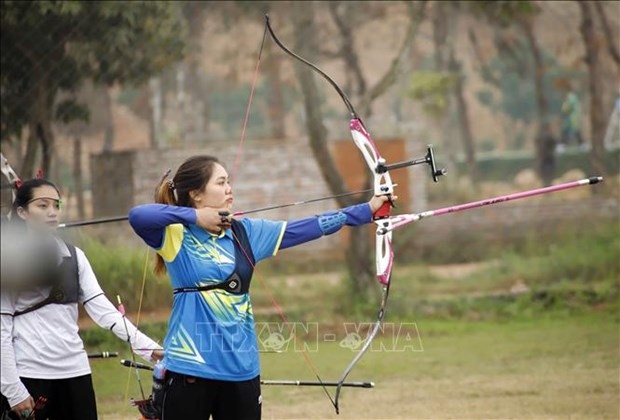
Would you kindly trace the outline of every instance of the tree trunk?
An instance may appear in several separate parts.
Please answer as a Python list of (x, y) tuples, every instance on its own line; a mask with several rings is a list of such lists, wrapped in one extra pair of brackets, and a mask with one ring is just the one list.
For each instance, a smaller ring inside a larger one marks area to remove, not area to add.
[(210, 113), (209, 94), (209, 89), (207, 80), (203, 73), (199, 67), (199, 63), (194, 59), (190, 59), (187, 63), (187, 93), (190, 97), (192, 107), (198, 107), (197, 111), (192, 110), (189, 114), (193, 120), (191, 125), (193, 132), (188, 136), (187, 140), (194, 140), (198, 138), (203, 144), (208, 137)]
[(179, 127), (178, 134), (179, 138), (178, 141), (182, 144), (187, 140), (189, 132), (193, 126), (193, 121), (188, 121), (187, 105), (186, 84), (186, 71), (182, 62), (175, 67), (176, 85), (176, 102), (177, 112), (181, 117), (182, 121), (186, 121)]
[(22, 163), (19, 169), (19, 176), (24, 180), (30, 179), (32, 177), (37, 156), (39, 148), (39, 141), (38, 137), (36, 133), (36, 124), (30, 122), (28, 126), (29, 127), (25, 154), (22, 160)]
[(345, 67), (353, 78), (355, 87), (355, 94), (362, 97), (366, 92), (367, 88), (367, 84), (362, 72), (358, 57), (355, 52), (351, 20), (348, 15), (354, 12), (358, 6), (352, 3), (346, 2), (333, 1), (328, 3), (328, 7), (331, 16), (340, 34), (340, 40), (339, 55), (345, 63)]
[[(312, 69), (305, 65), (299, 64), (295, 66), (295, 71), (299, 79), (304, 99), (304, 107), (307, 117), (306, 125), (313, 153), (320, 166), (321, 172), (332, 193), (337, 194), (346, 192), (345, 183), (337, 169), (328, 149), (326, 140), (327, 134), (320, 111), (320, 101), (317, 87)], [(370, 259), (370, 246), (366, 229), (359, 228), (350, 230), (350, 238), (347, 253), (347, 259), (352, 298), (366, 297), (374, 278), (374, 271)], [(293, 5), (293, 18), (295, 22), (295, 50), (303, 57), (312, 61), (311, 53), (316, 50), (316, 41), (315, 36), (317, 32), (313, 21), (312, 4), (296, 1)], [(351, 197), (343, 197), (338, 199), (339, 206), (343, 207), (353, 204)]]
[(41, 144), (42, 156), (41, 155), (42, 160), (40, 169), (42, 172), (44, 177), (51, 178), (52, 170), (52, 165), (54, 154), (54, 145), (53, 136), (51, 128), (51, 123), (49, 120), (46, 111), (45, 115), (41, 118), (37, 124), (37, 135)]
[(267, 46), (269, 52), (265, 67), (268, 83), (269, 90), (268, 105), (268, 110), (269, 120), (271, 124), (271, 136), (275, 139), (282, 139), (286, 137), (285, 126), (285, 119), (286, 113), (284, 107), (284, 101), (282, 93), (281, 66), (280, 55), (271, 54), (274, 44), (268, 41)]
[(534, 82), (536, 95), (537, 109), (537, 133), (535, 139), (535, 144), (537, 167), (537, 171), (542, 182), (547, 186), (551, 184), (555, 176), (555, 141), (552, 135), (548, 119), (548, 102), (544, 92), (543, 79), (545, 71), (541, 52), (534, 33), (533, 22), (526, 17), (518, 22), (527, 40), (534, 62)]
[(469, 107), (464, 95), (464, 76), (461, 68), (461, 64), (456, 59), (453, 47), (450, 47), (450, 68), (451, 72), (456, 78), (453, 92), (455, 97), (460, 129), (460, 136), (463, 144), (463, 150), (465, 154), (466, 163), (468, 170), (468, 175), (472, 182), (472, 185), (475, 185), (478, 178), (478, 173), (474, 142), (471, 127), (469, 115)]
[(112, 100), (110, 92), (110, 89), (107, 85), (102, 87), (106, 115), (104, 135), (104, 142), (102, 151), (105, 152), (111, 151), (113, 149), (114, 141), (114, 121), (112, 105)]
[[(42, 169), (44, 177), (49, 177), (51, 173), (53, 156), (54, 156), (54, 138), (51, 126), (51, 114), (53, 103), (50, 92), (47, 75), (43, 70), (44, 66), (33, 66), (33, 89), (30, 103), (29, 124), (30, 135), (25, 162), (22, 173), (23, 179), (28, 179), (34, 176), (38, 169)], [(41, 144), (41, 159), (39, 167), (35, 168), (36, 164), (37, 147), (36, 143)]]
[(349, 242), (346, 253), (346, 258), (348, 271), (351, 281), (352, 291), (351, 289), (352, 298), (363, 298), (367, 301), (376, 297), (371, 286), (375, 284), (375, 274), (374, 265), (371, 256), (371, 242), (369, 239), (368, 229), (364, 227), (349, 229), (350, 235)]
[(82, 220), (85, 219), (85, 213), (84, 196), (83, 187), (82, 164), (81, 160), (82, 152), (82, 145), (80, 135), (76, 134), (73, 141), (73, 173), (77, 206), (78, 218)]
[(189, 51), (192, 51), (185, 63), (187, 67), (187, 93), (191, 98), (191, 106), (193, 107), (200, 103), (200, 113), (192, 111), (190, 114), (195, 121), (190, 125), (194, 131), (186, 140), (199, 138), (202, 143), (208, 138), (208, 134), (210, 117), (209, 89), (205, 75), (200, 69), (200, 59), (204, 53), (201, 42), (204, 30), (205, 22), (205, 16), (208, 12), (206, 2), (185, 2), (183, 7), (186, 8), (186, 18), (188, 23), (190, 44)]
[(152, 149), (159, 149), (161, 146), (161, 133), (162, 103), (161, 80), (157, 77), (152, 77), (149, 81), (149, 86), (150, 110), (149, 117), (150, 145)]
[[(445, 73), (449, 71), (449, 27), (452, 22), (448, 22), (449, 16), (446, 10), (447, 4), (436, 2), (434, 5), (432, 16), (433, 55), (435, 70), (440, 73)], [(444, 157), (445, 167), (450, 175), (445, 181), (448, 185), (454, 186), (458, 178), (456, 148), (453, 142), (453, 137), (450, 131), (451, 122), (450, 120), (451, 112), (454, 106), (453, 96), (449, 95), (446, 99), (446, 104), (444, 112), (436, 116), (442, 145), (444, 149)]]
[(591, 129), (591, 146), (590, 161), (595, 175), (604, 176), (608, 174), (604, 163), (604, 138), (606, 126), (606, 113), (602, 111), (604, 110), (602, 96), (603, 90), (602, 83), (603, 79), (599, 50), (601, 46), (597, 41), (594, 29), (592, 15), (592, 8), (593, 2), (587, 1), (577, 1), (581, 10), (582, 18), (580, 29), (586, 52), (585, 59), (588, 69), (588, 74), (590, 105), (589, 110)]
[[(603, 31), (608, 48), (609, 55), (613, 60), (616, 65), (617, 70), (620, 71), (620, 52), (618, 48), (618, 35), (613, 31), (613, 27), (609, 25), (604, 9), (606, 5), (604, 2), (597, 1), (593, 3), (597, 13), (600, 20)], [(612, 3), (611, 7), (614, 7)]]

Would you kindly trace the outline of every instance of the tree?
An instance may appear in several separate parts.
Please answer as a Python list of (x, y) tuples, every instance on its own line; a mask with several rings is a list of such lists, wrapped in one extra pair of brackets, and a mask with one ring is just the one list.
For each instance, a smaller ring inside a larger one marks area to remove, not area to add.
[[(434, 55), (435, 67), (438, 72), (449, 74), (448, 80), (450, 84), (451, 92), (458, 116), (459, 132), (461, 139), (466, 162), (468, 175), (472, 181), (476, 181), (478, 173), (473, 137), (469, 115), (469, 107), (464, 94), (465, 76), (462, 70), (462, 63), (457, 59), (454, 46), (454, 38), (458, 29), (456, 25), (456, 13), (458, 9), (458, 3), (446, 2), (434, 2), (432, 16)], [(443, 117), (447, 126), (449, 116), (447, 113)], [(444, 135), (447, 139), (451, 135), (444, 129)]]
[(601, 63), (601, 56), (600, 52), (602, 45), (598, 42), (593, 20), (593, 8), (595, 2), (585, 1), (578, 1), (582, 17), (580, 28), (580, 32), (585, 46), (585, 55), (584, 59), (588, 68), (588, 79), (590, 103), (591, 146), (590, 160), (595, 173), (606, 176), (607, 172), (604, 161), (604, 138), (605, 134), (607, 113), (604, 112), (603, 99), (603, 81)]
[[(377, 83), (369, 87), (363, 76), (355, 48), (352, 42), (353, 37), (345, 36), (340, 38), (342, 43), (339, 49), (345, 61), (347, 74), (353, 73), (354, 86), (361, 105), (357, 108), (360, 115), (369, 116), (372, 102), (386, 91), (398, 78), (400, 67), (408, 49), (412, 44), (419, 23), (423, 16), (424, 3), (408, 3), (409, 26), (398, 51), (390, 66)], [(297, 64), (294, 69), (299, 80), (304, 101), (304, 108), (306, 115), (306, 128), (312, 150), (321, 170), (324, 179), (333, 195), (347, 192), (345, 183), (329, 152), (327, 145), (327, 134), (320, 108), (321, 102), (318, 87), (314, 78), (315, 74), (308, 66)], [(349, 274), (352, 284), (351, 292), (353, 296), (366, 296), (370, 286), (374, 281), (374, 269), (370, 257), (370, 248), (366, 229), (353, 229), (351, 233), (346, 256)], [(292, 13), (295, 29), (294, 50), (304, 57), (312, 61), (319, 49), (316, 36), (318, 32), (314, 15), (317, 6), (306, 2), (294, 2)], [(340, 33), (346, 35), (351, 29), (352, 22), (341, 18), (354, 11), (350, 8), (359, 6), (340, 1), (337, 5), (330, 4), (330, 11)], [(350, 197), (341, 197), (337, 199), (339, 206), (343, 207), (354, 204), (355, 200)], [(366, 185), (370, 185), (370, 173)]]
[(54, 135), (51, 124), (57, 120), (65, 122), (88, 119), (88, 110), (69, 96), (61, 102), (56, 101), (60, 92), (75, 92), (86, 79), (107, 86), (117, 83), (140, 83), (183, 57), (185, 48), (185, 26), (179, 7), (174, 2), (136, 2), (132, 3), (96, 1), (45, 1), (27, 2), (6, 0), (1, 3), (2, 66), (1, 81), (1, 128), (0, 137), (2, 141), (20, 141), (25, 127), (28, 133), (26, 152), (19, 172), (25, 175), (32, 174), (39, 148), (42, 152), (41, 167), (45, 173), (50, 173), (54, 152)]
[[(270, 126), (270, 136), (274, 139), (282, 139), (286, 138), (286, 126), (285, 122), (287, 109), (285, 103), (284, 85), (281, 71), (283, 58), (275, 45), (269, 42), (264, 45), (264, 53), (266, 58), (263, 65), (263, 71), (266, 76), (267, 100), (266, 109)], [(251, 19), (262, 20), (266, 13), (279, 10), (283, 11), (289, 8), (289, 5), (283, 2), (271, 1), (253, 1), (251, 2), (241, 1), (236, 2), (247, 17), (248, 15)]]
[(538, 116), (538, 125), (535, 140), (538, 173), (544, 185), (551, 185), (555, 174), (555, 141), (551, 132), (551, 128), (549, 122), (549, 113), (548, 102), (543, 85), (543, 79), (545, 71), (541, 50), (537, 41), (534, 31), (534, 23), (533, 14), (528, 11), (517, 16), (517, 24), (521, 29), (526, 39), (533, 58), (534, 68), (533, 72)]
[[(554, 174), (555, 159), (554, 152), (554, 141), (549, 123), (549, 103), (544, 86), (544, 76), (547, 70), (543, 59), (543, 55), (534, 31), (535, 19), (540, 10), (538, 5), (531, 1), (510, 2), (502, 1), (476, 1), (462, 3), (474, 13), (483, 16), (498, 32), (495, 39), (497, 47), (501, 54), (506, 54), (514, 58), (513, 63), (515, 67), (532, 76), (536, 101), (536, 128), (535, 146), (538, 174), (545, 185), (551, 184)], [(515, 43), (502, 35), (513, 27), (519, 29), (525, 39), (533, 63), (532, 70), (525, 64), (530, 60), (524, 60), (514, 54), (520, 49), (515, 47)], [(474, 32), (470, 32), (470, 39), (476, 49), (477, 44)], [(487, 80), (499, 83), (499, 78), (487, 76)], [(492, 73), (487, 68), (483, 70), (483, 74), (488, 76)]]
[[(601, 24), (601, 28), (603, 32), (605, 40), (607, 44), (608, 50), (610, 56), (614, 62), (618, 71), (620, 71), (620, 53), (617, 42), (618, 36), (613, 29), (613, 27), (609, 25), (606, 14), (604, 8), (607, 5), (603, 2), (593, 2), (592, 5), (595, 9), (598, 15)], [(613, 7), (613, 3), (611, 6)]]

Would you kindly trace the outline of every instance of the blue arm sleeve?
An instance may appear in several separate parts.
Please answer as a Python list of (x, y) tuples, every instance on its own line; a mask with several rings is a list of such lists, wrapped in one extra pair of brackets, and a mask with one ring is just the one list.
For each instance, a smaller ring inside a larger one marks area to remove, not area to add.
[(129, 213), (129, 223), (137, 234), (151, 247), (156, 248), (161, 246), (165, 229), (169, 225), (179, 223), (188, 225), (196, 223), (196, 211), (194, 208), (173, 206), (158, 204), (148, 204), (133, 207)]
[(357, 205), (345, 208), (339, 211), (331, 212), (327, 212), (320, 215), (289, 221), (285, 230), (281, 244), (279, 249), (285, 249), (337, 232), (343, 225), (352, 226), (359, 226), (371, 222), (372, 218), (369, 203), (364, 203)]

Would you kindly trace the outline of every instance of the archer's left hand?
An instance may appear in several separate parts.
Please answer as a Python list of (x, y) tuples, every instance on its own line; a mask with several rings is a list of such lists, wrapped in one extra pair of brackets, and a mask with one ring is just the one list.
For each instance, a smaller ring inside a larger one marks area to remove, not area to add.
[(394, 195), (389, 196), (385, 195), (380, 195), (382, 196), (373, 196), (369, 202), (368, 202), (370, 206), (371, 211), (373, 214), (377, 212), (384, 204), (385, 203), (390, 201), (392, 202), (397, 201), (398, 197)]

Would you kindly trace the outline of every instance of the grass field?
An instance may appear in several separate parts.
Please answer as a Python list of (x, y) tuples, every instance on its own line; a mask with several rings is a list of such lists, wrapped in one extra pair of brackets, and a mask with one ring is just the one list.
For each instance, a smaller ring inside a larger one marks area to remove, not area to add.
[[(375, 389), (345, 389), (341, 397), (341, 415), (337, 417), (322, 388), (263, 386), (263, 418), (270, 418), (511, 418), (618, 418), (620, 405), (618, 317), (607, 313), (497, 322), (421, 321), (409, 327), (408, 334), (419, 332), (419, 342), (415, 335), (410, 335), (411, 348), (403, 351), (392, 351), (395, 342), (391, 334), (380, 341), (389, 350), (381, 349), (378, 342), (364, 357), (348, 379), (374, 381)], [(93, 363), (94, 377), (102, 419), (139, 419), (137, 411), (123, 402), (128, 376), (131, 396), (139, 396), (134, 372), (122, 367), (115, 361), (103, 360)], [(263, 378), (313, 380), (313, 375), (305, 363), (301, 353), (290, 348), (283, 353), (265, 353), (262, 358)], [(337, 379), (354, 354), (351, 350), (322, 341), (317, 350), (309, 353), (324, 381)], [(148, 374), (141, 372), (143, 384), (150, 389)]]

